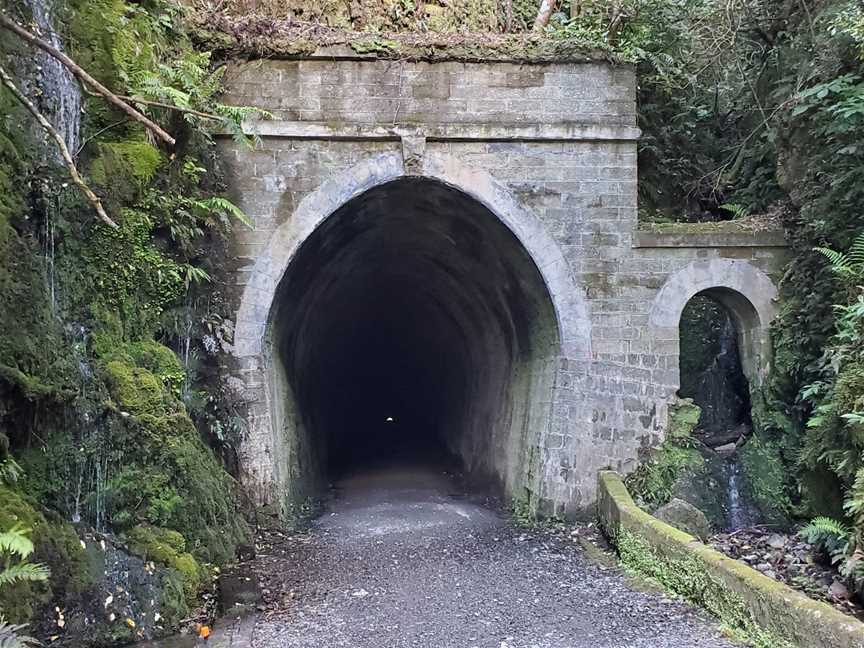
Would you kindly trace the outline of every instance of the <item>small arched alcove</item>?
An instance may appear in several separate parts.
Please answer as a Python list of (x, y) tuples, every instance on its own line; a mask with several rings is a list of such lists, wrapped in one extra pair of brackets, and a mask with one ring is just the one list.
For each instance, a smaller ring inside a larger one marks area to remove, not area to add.
[(691, 399), (702, 409), (697, 430), (708, 447), (721, 446), (744, 437), (748, 434), (751, 426), (749, 375), (755, 375), (756, 367), (746, 367), (747, 352), (752, 352), (752, 333), (760, 329), (758, 315), (750, 302), (740, 294), (723, 288), (703, 290), (693, 296), (684, 307), (679, 324), (679, 344), (680, 396)]
[(452, 186), (429, 178), (403, 177), (374, 186), (350, 199), (317, 226), (298, 248), (274, 292), (265, 348), (272, 427), (279, 461), (277, 481), (291, 484), (292, 496), (321, 487), (323, 479), (383, 463), (453, 460), (468, 472), (492, 478), (509, 489), (526, 476), (528, 451), (547, 427), (552, 379), (561, 342), (555, 309), (541, 272), (515, 235), (482, 203)]
[[(708, 391), (722, 387), (725, 393), (712, 395), (715, 404), (707, 406), (706, 419), (729, 419), (723, 425), (734, 419), (743, 424), (749, 424), (749, 389), (759, 385), (769, 370), (769, 326), (775, 315), (776, 288), (770, 278), (749, 262), (734, 259), (716, 258), (694, 261), (671, 274), (654, 299), (649, 319), (655, 334), (665, 339), (677, 339), (679, 343), (679, 387), (683, 396), (692, 397), (703, 405)], [(686, 328), (690, 327), (692, 336), (681, 330), (682, 319)]]
[(743, 372), (752, 385), (758, 385), (770, 369), (769, 328), (776, 312), (775, 301), (777, 294), (776, 288), (768, 276), (749, 262), (731, 259), (716, 258), (695, 261), (672, 273), (655, 296), (649, 316), (649, 323), (656, 334), (666, 339), (678, 339), (680, 321), (685, 308), (694, 296), (700, 295), (722, 305), (735, 325)]

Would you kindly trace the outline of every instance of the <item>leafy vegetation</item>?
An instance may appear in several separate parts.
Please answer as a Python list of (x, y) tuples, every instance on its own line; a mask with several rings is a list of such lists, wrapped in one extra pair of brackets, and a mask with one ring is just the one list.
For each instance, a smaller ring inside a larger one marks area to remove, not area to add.
[[(177, 596), (162, 612), (165, 624), (184, 619), (210, 574), (207, 564), (229, 561), (247, 532), (236, 485), (219, 456), (230, 460), (231, 435), (239, 432), (229, 399), (220, 399), (215, 354), (232, 333), (226, 325), (219, 260), (232, 227), (252, 227), (246, 215), (225, 197), (213, 136), (217, 129), (253, 145), (240, 126), (254, 109), (223, 106), (218, 100), (224, 69), (191, 45), (179, 5), (168, 1), (72, 0), (55, 19), (64, 26), (65, 50), (104, 84), (170, 131), (178, 143), (173, 149), (155, 143), (146, 129), (98, 97), (85, 94), (76, 164), (120, 227), (115, 229), (95, 220), (90, 206), (69, 186), (65, 171), (50, 165), (52, 151), (37, 139), (29, 117), (6, 91), (0, 91), (0, 321), (5, 334), (0, 337), (0, 528), (31, 528), (36, 559), (51, 567), (51, 579), (37, 582), (18, 578), (0, 591), (0, 606), (9, 624), (44, 623), (54, 608), (78, 603), (104, 571), (93, 572), (70, 519), (103, 532), (127, 533), (131, 548), (160, 564), (166, 573), (163, 597)], [(0, 61), (23, 78), (36, 74), (33, 50), (5, 32), (0, 41)], [(154, 529), (159, 541), (169, 536), (180, 549), (172, 556), (154, 555), (144, 531)], [(29, 26), (19, 4), (0, 0), (0, 9)]]
[(703, 467), (704, 461), (698, 450), (694, 446), (694, 440), (691, 435), (700, 418), (700, 408), (685, 398), (670, 410), (668, 440), (649, 457), (634, 471), (627, 476), (626, 481), (627, 488), (641, 505), (654, 509), (665, 504), (673, 497), (676, 483), (685, 471), (698, 472)]
[(756, 648), (791, 648), (792, 644), (759, 626), (754, 620), (743, 599), (718, 579), (710, 574), (703, 563), (693, 555), (684, 553), (677, 555), (673, 552), (655, 550), (644, 538), (623, 529), (614, 540), (624, 565), (638, 574), (659, 584), (663, 587), (705, 608), (720, 620), (728, 634), (733, 638)]
[[(72, 528), (44, 512), (45, 506), (103, 530), (124, 533), (134, 551), (182, 574), (182, 596), (190, 602), (206, 575), (206, 562), (227, 560), (246, 532), (233, 479), (233, 443), (244, 431), (236, 406), (219, 388), (217, 352), (233, 335), (221, 275), (231, 228), (251, 226), (244, 214), (225, 197), (213, 135), (217, 129), (253, 145), (241, 127), (255, 109), (222, 105), (218, 98), (226, 69), (192, 42), (211, 42), (190, 31), (187, 10), (197, 8), (196, 32), (212, 3), (159, 0), (69, 0), (63, 20), (66, 49), (95, 77), (177, 137), (173, 150), (155, 143), (144, 127), (95, 96), (85, 96), (82, 141), (75, 160), (120, 226), (116, 230), (96, 222), (61, 170), (51, 168), (25, 114), (6, 91), (0, 91), (0, 452), (0, 528), (32, 527), (36, 556), (52, 564), (52, 582), (15, 582), (13, 595), (3, 593), (12, 623), (32, 618), (63, 590), (82, 589), (89, 578)], [(849, 559), (864, 540), (864, 123), (864, 9), (854, 0), (811, 3), (782, 0), (624, 0), (617, 3), (561, 1), (542, 33), (497, 42), (513, 60), (532, 51), (575, 52), (589, 47), (636, 63), (639, 77), (641, 219), (651, 222), (757, 220), (767, 212), (783, 220), (794, 257), (781, 286), (782, 304), (774, 332), (774, 372), (752, 396), (755, 435), (741, 454), (762, 509), (808, 517), (823, 514), (843, 519), (834, 527), (818, 518), (806, 533), (818, 544)], [(267, 18), (313, 21), (363, 34), (354, 51), (403, 56), (388, 31), (517, 33), (532, 30), (538, 2), (380, 0), (372, 3), (263, 0), (253, 4)], [(688, 443), (693, 411), (674, 418), (669, 442), (627, 481), (632, 490), (651, 506), (669, 500), (676, 475), (702, 461)], [(25, 63), (10, 67), (26, 75), (33, 52), (15, 39), (2, 38), (0, 59)], [(218, 5), (240, 25), (251, 6), (243, 0)], [(0, 0), (0, 8), (27, 23), (19, 3)], [(523, 501), (514, 514), (525, 521), (534, 514)], [(462, 43), (462, 51), (475, 56), (484, 51)], [(0, 646), (13, 627), (0, 625)], [(701, 360), (685, 352), (685, 363)]]
[[(18, 583), (30, 583), (48, 580), (51, 571), (43, 565), (26, 561), (34, 551), (34, 545), (27, 536), (26, 530), (17, 523), (4, 532), (0, 532), (0, 592)], [(6, 623), (1, 607), (0, 610), (0, 648), (23, 648), (39, 644), (36, 640), (24, 634), (27, 625)]]

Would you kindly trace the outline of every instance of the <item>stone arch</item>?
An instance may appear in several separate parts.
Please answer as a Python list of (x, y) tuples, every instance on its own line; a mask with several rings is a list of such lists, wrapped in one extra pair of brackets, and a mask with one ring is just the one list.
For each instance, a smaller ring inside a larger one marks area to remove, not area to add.
[[(291, 217), (276, 230), (263, 253), (258, 256), (243, 291), (235, 323), (234, 355), (241, 358), (261, 354), (270, 309), (279, 283), (299, 247), (320, 224), (341, 206), (371, 188), (407, 176), (401, 153), (389, 153), (367, 159), (326, 181), (302, 200)], [(513, 234), (533, 259), (544, 280), (557, 315), (563, 355), (575, 359), (590, 359), (590, 314), (583, 292), (574, 281), (569, 266), (560, 249), (538, 219), (519, 204), (507, 188), (493, 178), (488, 172), (465, 165), (452, 156), (430, 155), (424, 157), (421, 175), (444, 183), (473, 198), (489, 209)]]
[(747, 261), (720, 258), (695, 261), (673, 273), (665, 282), (653, 301), (648, 322), (657, 332), (677, 340), (679, 323), (686, 304), (697, 294), (703, 294), (713, 298), (727, 308), (735, 321), (739, 336), (744, 372), (752, 384), (759, 384), (769, 370), (769, 327), (776, 314), (777, 289), (769, 277)]
[[(306, 485), (292, 486), (312, 464), (321, 472), (319, 453), (282, 432), (303, 425), (293, 390), (273, 334), (273, 320), (282, 282), (307, 242), (324, 229), (332, 216), (383, 187), (407, 180), (432, 181), (478, 204), (477, 220), (482, 210), (508, 231), (530, 260), (548, 298), (555, 330), (554, 347), (537, 355), (533, 363), (516, 369), (520, 389), (536, 407), (517, 406), (512, 416), (523, 417), (532, 434), (511, 442), (540, 444), (550, 420), (549, 412), (555, 394), (555, 373), (559, 355), (575, 359), (590, 359), (590, 320), (586, 302), (560, 249), (534, 215), (524, 209), (503, 185), (494, 180), (488, 172), (468, 167), (450, 156), (426, 154), (420, 167), (407, 171), (400, 153), (388, 153), (367, 159), (328, 180), (302, 200), (291, 217), (277, 229), (250, 271), (237, 314), (233, 352), (238, 363), (249, 405), (249, 433), (241, 449), (244, 482), (259, 505), (279, 500), (284, 507), (305, 498), (312, 490)], [(531, 452), (523, 452), (523, 460), (509, 465), (498, 475), (506, 488), (512, 491), (527, 474)]]

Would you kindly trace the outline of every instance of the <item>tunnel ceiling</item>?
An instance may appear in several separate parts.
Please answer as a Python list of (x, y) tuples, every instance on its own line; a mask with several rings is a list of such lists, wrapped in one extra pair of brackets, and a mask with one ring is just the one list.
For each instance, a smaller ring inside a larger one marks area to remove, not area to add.
[(540, 273), (518, 240), (485, 206), (463, 193), (433, 180), (403, 179), (374, 188), (344, 205), (322, 224), (301, 247), (281, 282), (271, 321), (274, 355), (283, 364), (285, 387), (276, 397), (290, 399), (285, 420), (277, 423), (293, 444), (305, 445), (315, 464), (332, 466), (412, 452), (448, 454), (457, 457), (466, 468), (505, 479), (519, 440), (526, 434), (531, 379), (558, 344), (554, 311)]

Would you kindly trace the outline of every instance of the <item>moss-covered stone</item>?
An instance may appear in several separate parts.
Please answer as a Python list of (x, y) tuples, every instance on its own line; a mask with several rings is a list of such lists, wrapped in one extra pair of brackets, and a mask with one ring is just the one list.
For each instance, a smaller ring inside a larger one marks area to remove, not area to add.
[(753, 498), (760, 511), (767, 522), (784, 526), (788, 523), (792, 513), (792, 503), (788, 495), (787, 484), (789, 477), (788, 467), (783, 460), (778, 446), (759, 434), (754, 434), (739, 451), (742, 468)]
[(116, 400), (119, 407), (134, 414), (143, 415), (162, 414), (171, 404), (164, 393), (162, 383), (157, 376), (146, 369), (118, 360), (111, 360), (105, 367), (112, 397)]
[(681, 399), (669, 407), (667, 431), (667, 441), (653, 452), (639, 467), (626, 478), (627, 485), (638, 501), (652, 509), (667, 503), (675, 494), (675, 484), (687, 470), (692, 473), (700, 472), (704, 465), (704, 459), (692, 444), (691, 434), (699, 420), (701, 411), (690, 399)]
[(140, 525), (131, 529), (125, 534), (130, 551), (146, 560), (151, 560), (166, 566), (176, 571), (182, 580), (182, 587), (187, 604), (194, 605), (203, 579), (206, 575), (192, 554), (186, 552), (186, 540), (178, 531), (145, 525)]
[(152, 180), (163, 161), (163, 156), (153, 145), (146, 141), (133, 138), (125, 141), (102, 143), (98, 145), (98, 153), (90, 166), (90, 176), (93, 182), (110, 191), (115, 198), (131, 199), (148, 183)]
[(741, 562), (728, 558), (698, 542), (691, 536), (657, 520), (636, 506), (619, 476), (607, 470), (599, 474), (598, 503), (599, 525), (615, 544), (624, 565), (664, 587), (704, 607), (718, 617), (733, 637), (758, 648), (770, 648), (823, 646), (837, 648), (859, 645), (864, 637), (864, 625), (823, 602), (813, 600), (781, 583), (767, 577)]
[(693, 432), (698, 424), (701, 414), (701, 408), (694, 403), (691, 399), (690, 398), (679, 399), (669, 407), (668, 423), (667, 428), (667, 437), (671, 439), (683, 440), (691, 437)]
[(150, 372), (159, 379), (164, 386), (169, 388), (174, 395), (179, 395), (180, 388), (185, 378), (185, 371), (179, 359), (173, 350), (153, 340), (145, 339), (116, 346), (106, 351), (103, 357), (123, 361), (129, 364), (133, 364)]

